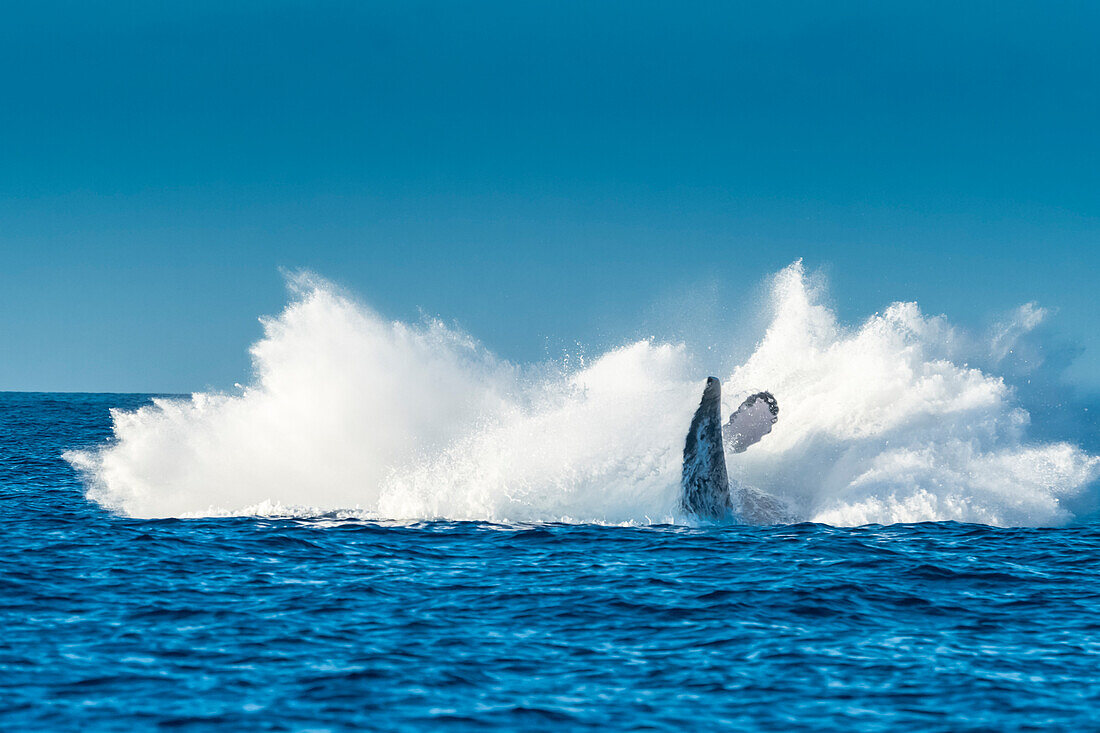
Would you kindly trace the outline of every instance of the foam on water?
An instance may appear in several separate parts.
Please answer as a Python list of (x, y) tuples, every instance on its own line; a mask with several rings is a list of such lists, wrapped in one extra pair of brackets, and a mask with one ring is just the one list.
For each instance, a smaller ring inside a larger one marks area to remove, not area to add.
[[(194, 394), (190, 400), (161, 399), (134, 412), (113, 412), (114, 441), (99, 449), (66, 455), (86, 476), (89, 498), (134, 517), (348, 512), (377, 518), (646, 523), (684, 520), (675, 513), (684, 435), (705, 381), (686, 346), (646, 340), (622, 346), (577, 369), (514, 365), (497, 359), (469, 337), (436, 321), (414, 325), (388, 321), (321, 280), (301, 276), (292, 281), (293, 300), (278, 318), (264, 320), (265, 336), (253, 346), (254, 380), (238, 394)], [(773, 494), (789, 503), (794, 517), (840, 525), (952, 519), (998, 525), (1051, 525), (1073, 520), (1066, 500), (1079, 499), (1100, 474), (1100, 459), (1069, 443), (1028, 441), (1029, 417), (996, 367), (1046, 314), (1029, 303), (986, 339), (970, 337), (910, 303), (896, 303), (852, 329), (840, 324), (799, 261), (773, 278), (770, 324), (751, 357), (724, 380), (724, 417), (749, 393), (769, 389), (780, 402), (780, 419), (771, 435), (745, 453), (728, 456), (731, 478)]]

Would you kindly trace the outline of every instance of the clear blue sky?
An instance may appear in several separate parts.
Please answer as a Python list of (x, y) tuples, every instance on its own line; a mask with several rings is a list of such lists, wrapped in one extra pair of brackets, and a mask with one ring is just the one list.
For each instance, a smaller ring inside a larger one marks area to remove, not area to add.
[(247, 345), (260, 334), (256, 316), (278, 312), (286, 299), (278, 268), (310, 268), (341, 283), (389, 316), (416, 319), (420, 309), (460, 324), (504, 357), (529, 361), (577, 340), (597, 348), (654, 330), (653, 313), (692, 289), (738, 304), (738, 292), (799, 257), (828, 272), (841, 316), (857, 319), (901, 298), (970, 326), (1030, 299), (1057, 310), (1053, 327), (1085, 350), (1069, 373), (1080, 386), (1100, 389), (1100, 42), (1100, 11), (1090, 2), (857, 3), (441, 2), (37, 2), (0, 8), (0, 389), (174, 391), (227, 386), (247, 376)]

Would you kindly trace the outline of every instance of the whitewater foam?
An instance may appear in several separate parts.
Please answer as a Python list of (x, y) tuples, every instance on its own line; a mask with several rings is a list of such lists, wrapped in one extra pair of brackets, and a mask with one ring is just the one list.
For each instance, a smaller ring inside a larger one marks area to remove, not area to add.
[[(96, 450), (66, 454), (87, 480), (89, 498), (120, 512), (140, 517), (236, 514), (316, 514), (338, 512), (375, 518), (646, 523), (675, 521), (683, 437), (705, 381), (686, 346), (646, 340), (619, 347), (582, 366), (514, 365), (496, 358), (470, 337), (437, 321), (409, 324), (388, 321), (323, 280), (301, 275), (291, 280), (292, 301), (278, 318), (264, 319), (264, 337), (251, 348), (255, 378), (237, 394), (197, 393), (188, 400), (159, 399), (135, 412), (113, 411), (114, 441)], [(1003, 525), (1051, 525), (1074, 519), (1064, 502), (1081, 496), (1100, 474), (1100, 458), (1064, 442), (1029, 442), (1028, 417), (1011, 386), (991, 371), (1047, 314), (1030, 303), (983, 340), (958, 332), (942, 317), (924, 316), (915, 303), (895, 303), (853, 329), (840, 324), (799, 261), (774, 276), (769, 327), (750, 358), (725, 379), (724, 419), (747, 394), (767, 389), (780, 401), (781, 419), (769, 437), (745, 453), (728, 456), (731, 479), (764, 490), (789, 504), (795, 517), (838, 525), (947, 520)]]

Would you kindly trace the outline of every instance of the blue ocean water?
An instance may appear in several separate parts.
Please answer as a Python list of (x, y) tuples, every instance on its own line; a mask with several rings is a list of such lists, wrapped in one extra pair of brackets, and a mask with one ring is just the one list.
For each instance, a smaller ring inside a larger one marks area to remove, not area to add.
[(149, 395), (0, 394), (0, 512), (4, 542), (0, 568), (0, 726), (5, 730), (181, 730), (546, 729), (939, 730), (1100, 729), (1100, 524), (1019, 530), (949, 523), (839, 528), (812, 524), (772, 527), (624, 527), (433, 522), (405, 525), (326, 518), (131, 519), (89, 502), (63, 451), (100, 445), (111, 437), (109, 407), (140, 407)]

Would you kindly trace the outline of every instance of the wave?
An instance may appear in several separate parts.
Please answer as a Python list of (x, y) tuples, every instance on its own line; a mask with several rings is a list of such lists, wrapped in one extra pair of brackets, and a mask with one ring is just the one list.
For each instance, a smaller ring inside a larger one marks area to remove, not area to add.
[[(280, 316), (263, 320), (264, 337), (252, 346), (253, 382), (235, 393), (196, 393), (189, 399), (158, 399), (136, 411), (112, 411), (114, 440), (96, 449), (65, 454), (86, 480), (88, 497), (115, 511), (139, 517), (251, 514), (309, 516), (336, 513), (381, 519), (655, 523), (687, 521), (675, 513), (684, 436), (706, 378), (686, 345), (643, 339), (573, 365), (518, 365), (499, 359), (467, 335), (436, 320), (413, 324), (389, 321), (320, 278), (303, 274), (290, 279), (291, 301)], [(782, 499), (796, 519), (840, 525), (950, 520), (998, 525), (1056, 525), (1095, 508), (1090, 492), (1100, 473), (1100, 459), (1072, 442), (1028, 439), (1030, 417), (1013, 387), (996, 370), (1020, 371), (1007, 361), (1047, 315), (1034, 304), (1025, 305), (983, 339), (969, 335), (907, 303), (896, 303), (854, 327), (843, 326), (827, 304), (825, 289), (796, 262), (772, 278), (768, 327), (750, 357), (724, 378), (724, 418), (750, 393), (768, 389), (779, 400), (781, 417), (771, 435), (745, 453), (728, 456), (730, 478)]]

